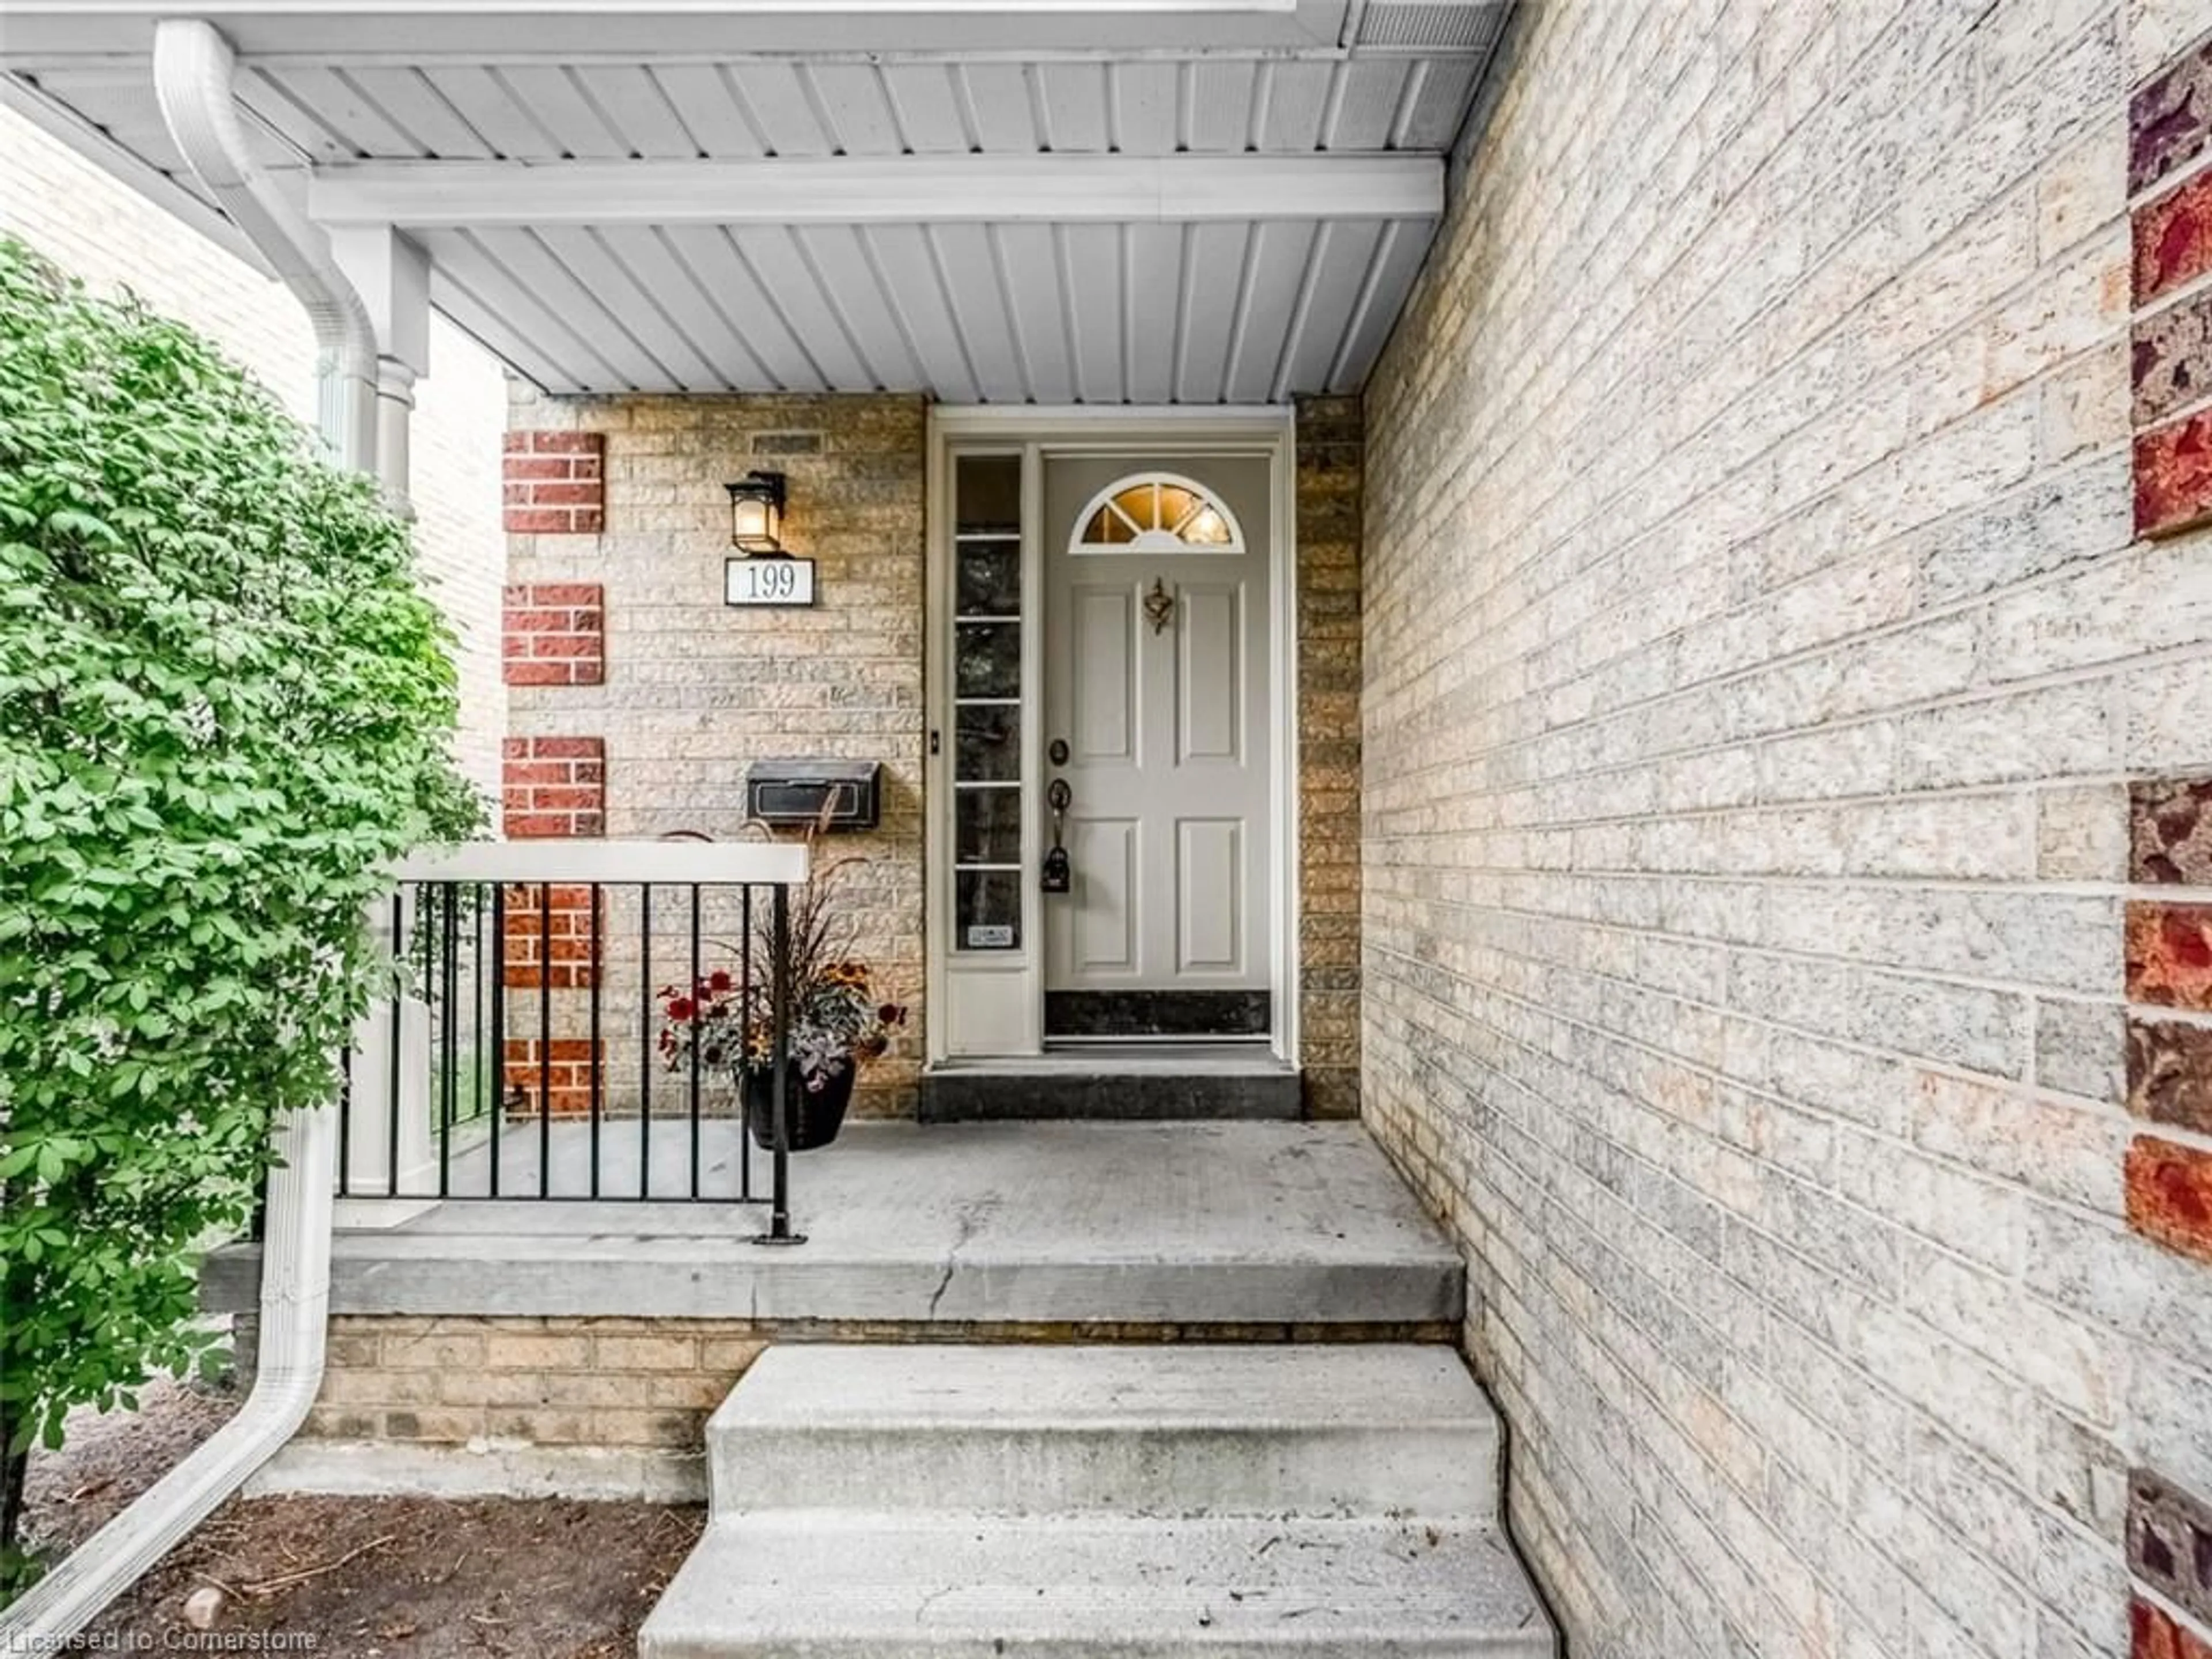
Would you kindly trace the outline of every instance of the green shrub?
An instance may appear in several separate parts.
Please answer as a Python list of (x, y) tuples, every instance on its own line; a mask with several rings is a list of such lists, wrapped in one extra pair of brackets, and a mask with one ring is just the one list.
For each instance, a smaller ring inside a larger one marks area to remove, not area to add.
[(204, 1358), (209, 1339), (193, 1328), (197, 1251), (249, 1223), (276, 1115), (333, 1097), (334, 1060), (381, 969), (362, 921), (383, 866), (416, 843), (470, 834), (479, 809), (449, 759), (458, 702), (448, 628), (417, 581), (407, 533), (368, 479), (337, 470), (273, 398), (191, 331), (135, 307), (93, 298), (14, 242), (0, 239), (0, 1427), (9, 1475), (0, 1490), (0, 1547), (12, 1562), (24, 1461), (34, 1442), (55, 1444), (72, 1407), (115, 1405), (156, 1370), (183, 1371)]

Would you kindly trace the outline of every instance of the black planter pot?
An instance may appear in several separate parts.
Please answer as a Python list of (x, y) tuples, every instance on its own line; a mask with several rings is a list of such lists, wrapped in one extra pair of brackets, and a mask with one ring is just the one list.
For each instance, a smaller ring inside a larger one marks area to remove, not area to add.
[[(796, 1062), (787, 1062), (786, 1112), (788, 1148), (794, 1153), (829, 1146), (838, 1136), (853, 1095), (858, 1067), (849, 1060), (839, 1071), (827, 1079), (819, 1091), (809, 1091)], [(755, 1145), (764, 1151), (775, 1148), (772, 1072), (763, 1067), (744, 1072), (743, 1091), (745, 1119)]]

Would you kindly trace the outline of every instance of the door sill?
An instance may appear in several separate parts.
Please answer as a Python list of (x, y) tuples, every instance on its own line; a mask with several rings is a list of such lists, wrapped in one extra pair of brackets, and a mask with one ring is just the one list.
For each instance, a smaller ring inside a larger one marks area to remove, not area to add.
[(1269, 1048), (1273, 1041), (1272, 1033), (1261, 1032), (1229, 1036), (1203, 1036), (1143, 1033), (1047, 1036), (1042, 1045), (1046, 1053), (1071, 1052), (1095, 1053), (1150, 1048), (1202, 1051)]
[(993, 1073), (997, 1075), (1167, 1073), (1180, 1072), (1248, 1075), (1293, 1075), (1297, 1069), (1276, 1055), (1265, 1042), (1182, 1041), (1091, 1042), (1073, 1045), (1054, 1043), (1036, 1054), (951, 1057), (931, 1065), (924, 1073)]

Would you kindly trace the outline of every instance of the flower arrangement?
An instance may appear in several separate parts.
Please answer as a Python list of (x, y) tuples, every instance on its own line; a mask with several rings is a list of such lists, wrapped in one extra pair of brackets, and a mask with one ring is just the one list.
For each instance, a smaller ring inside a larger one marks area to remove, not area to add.
[[(794, 977), (791, 990), (789, 1059), (809, 1092), (820, 1093), (849, 1066), (856, 1066), (886, 1053), (893, 1030), (905, 1022), (904, 1006), (876, 999), (867, 964), (848, 959), (828, 963), (804, 981)], [(743, 988), (731, 972), (720, 969), (702, 976), (686, 991), (672, 985), (660, 989), (664, 1021), (657, 1045), (671, 1070), (687, 1064), (696, 1046), (701, 1064), (720, 1072), (767, 1071), (772, 1064), (774, 1036), (769, 984), (754, 984), (749, 1018)]]
[[(872, 969), (854, 951), (858, 923), (838, 904), (838, 891), (851, 870), (866, 860), (859, 857), (823, 858), (811, 858), (808, 879), (790, 897), (784, 963), (789, 990), (788, 1062), (804, 1096), (831, 1096), (839, 1118), (860, 1066), (884, 1054), (908, 1011), (876, 992)], [(659, 994), (663, 1017), (657, 1048), (672, 1070), (692, 1061), (731, 1076), (748, 1095), (771, 1077), (774, 1061), (773, 983), (777, 943), (772, 921), (757, 906), (750, 985), (725, 968), (702, 974), (687, 988), (665, 986)], [(805, 838), (811, 853), (825, 825), (817, 823)]]

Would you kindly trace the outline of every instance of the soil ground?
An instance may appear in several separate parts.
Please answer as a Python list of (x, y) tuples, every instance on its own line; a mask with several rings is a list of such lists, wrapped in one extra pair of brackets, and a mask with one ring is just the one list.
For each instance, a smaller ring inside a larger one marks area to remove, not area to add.
[[(372, 1659), (459, 1659), (460, 1656), (514, 1656), (516, 1659), (623, 1659), (635, 1651), (635, 1630), (697, 1537), (705, 1516), (700, 1508), (556, 1500), (440, 1500), (419, 1498), (268, 1498), (229, 1500), (93, 1627), (123, 1651), (175, 1651), (186, 1625), (184, 1601), (205, 1586), (222, 1592), (211, 1633), (282, 1632), (286, 1650)], [(34, 1542), (64, 1550), (82, 1540), (209, 1435), (237, 1408), (237, 1395), (162, 1382), (144, 1390), (137, 1413), (80, 1414), (61, 1453), (34, 1454), (30, 1473), (28, 1527)]]

